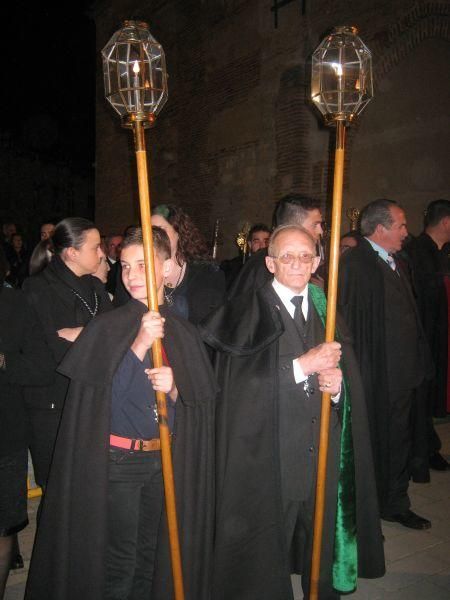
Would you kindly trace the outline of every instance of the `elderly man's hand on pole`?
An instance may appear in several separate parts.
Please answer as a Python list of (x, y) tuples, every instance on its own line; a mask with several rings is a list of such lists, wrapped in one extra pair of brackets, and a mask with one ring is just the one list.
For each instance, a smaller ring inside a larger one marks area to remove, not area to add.
[(334, 342), (325, 342), (313, 348), (298, 358), (299, 363), (305, 375), (310, 375), (314, 373), (319, 373), (327, 369), (335, 369), (338, 365), (341, 355), (341, 346), (338, 342), (332, 341)]

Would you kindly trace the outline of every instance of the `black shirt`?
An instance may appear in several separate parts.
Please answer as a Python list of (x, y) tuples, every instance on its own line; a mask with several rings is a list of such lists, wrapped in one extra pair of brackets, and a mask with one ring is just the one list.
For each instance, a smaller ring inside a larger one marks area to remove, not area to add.
[[(148, 352), (142, 362), (130, 348), (123, 358), (114, 375), (112, 385), (111, 422), (111, 433), (116, 435), (133, 439), (143, 439), (147, 440), (159, 437), (159, 431), (156, 408), (156, 395), (145, 371), (152, 367)], [(175, 407), (169, 398), (167, 404), (169, 427), (173, 431)]]

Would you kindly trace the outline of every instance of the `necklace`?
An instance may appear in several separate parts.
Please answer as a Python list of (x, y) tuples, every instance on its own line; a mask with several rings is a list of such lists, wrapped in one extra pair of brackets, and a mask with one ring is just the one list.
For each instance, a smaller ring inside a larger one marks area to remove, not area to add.
[(72, 288), (71, 289), (72, 293), (80, 300), (88, 311), (92, 318), (96, 316), (98, 309), (98, 297), (95, 291), (94, 293), (95, 305), (94, 309), (92, 309), (88, 303), (77, 291)]
[(180, 269), (178, 277), (176, 282), (174, 286), (170, 286), (170, 291), (166, 291), (168, 286), (164, 286), (164, 297), (166, 302), (169, 306), (173, 305), (174, 300), (173, 297), (174, 294), (176, 289), (179, 285), (185, 268), (186, 263), (184, 263)]

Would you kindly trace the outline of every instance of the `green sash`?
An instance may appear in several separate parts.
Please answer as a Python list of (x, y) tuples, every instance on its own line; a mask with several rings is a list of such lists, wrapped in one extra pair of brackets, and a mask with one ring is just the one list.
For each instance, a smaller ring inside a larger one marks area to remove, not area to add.
[[(343, 383), (340, 402), (342, 407), (342, 427), (340, 449), (340, 458), (336, 518), (334, 555), (333, 568), (333, 588), (342, 593), (349, 593), (354, 591), (356, 587), (358, 571), (358, 563), (356, 531), (355, 471), (352, 433), (350, 392), (343, 365), (339, 365), (343, 372)], [(323, 290), (310, 283), (309, 288), (311, 298), (322, 322), (325, 327), (326, 315), (326, 299)]]

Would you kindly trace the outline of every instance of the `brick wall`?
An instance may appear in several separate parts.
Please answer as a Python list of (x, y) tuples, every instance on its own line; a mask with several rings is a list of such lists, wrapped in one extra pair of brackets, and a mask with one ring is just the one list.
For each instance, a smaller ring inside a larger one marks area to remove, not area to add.
[[(432, 118), (422, 100), (421, 75), (407, 93), (415, 102), (405, 102), (405, 113), (383, 126), (382, 112), (401, 102), (403, 67), (410, 69), (418, 52), (423, 66), (437, 54), (444, 60), (448, 45), (449, 2), (414, 2), (410, 0), (342, 2), (318, 1), (306, 3), (305, 15), (296, 1), (280, 10), (276, 29), (270, 0), (170, 0), (151, 3), (121, 2), (99, 2), (94, 8), (99, 52), (124, 18), (136, 15), (149, 21), (151, 32), (165, 48), (169, 75), (169, 99), (148, 139), (152, 178), (152, 202), (171, 201), (184, 206), (209, 238), (216, 218), (221, 218), (219, 259), (235, 254), (234, 239), (244, 222), (270, 221), (274, 203), (288, 191), (299, 191), (319, 197), (328, 213), (334, 135), (324, 127), (308, 102), (309, 84), (308, 57), (330, 27), (341, 24), (356, 24), (361, 36), (373, 53), (376, 98), (363, 114), (359, 126), (350, 131), (346, 165), (344, 206), (360, 206), (383, 191), (385, 196), (401, 193), (403, 203), (412, 193), (411, 211), (420, 216), (424, 205), (439, 195), (448, 195), (449, 176), (442, 171), (446, 149), (429, 138), (426, 145), (428, 163), (420, 163), (421, 149), (414, 142)], [(97, 99), (97, 139), (96, 220), (103, 231), (117, 230), (138, 219), (135, 167), (131, 134), (120, 129), (119, 121), (104, 99), (99, 59)], [(404, 189), (391, 177), (375, 186), (370, 173), (382, 173), (391, 163), (390, 146), (402, 172), (412, 160), (420, 164), (421, 178), (407, 177)], [(446, 118), (450, 78), (446, 74), (434, 79), (437, 97), (442, 98), (442, 119)], [(402, 166), (402, 143), (411, 150)], [(418, 217), (413, 220), (416, 229), (420, 226)], [(377, 146), (376, 155), (369, 149)], [(439, 103), (433, 102), (434, 113)]]

